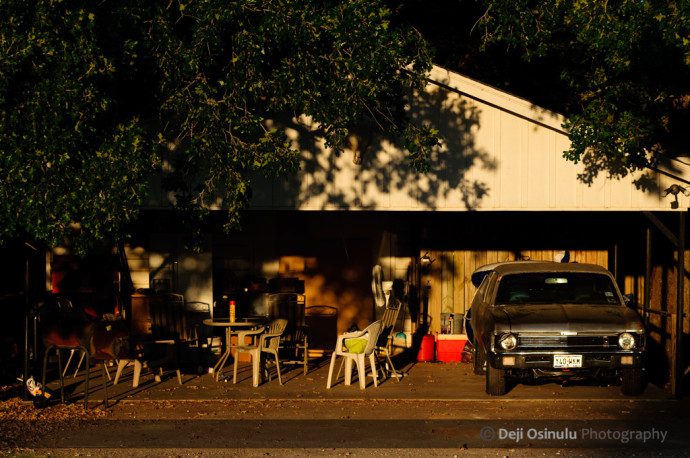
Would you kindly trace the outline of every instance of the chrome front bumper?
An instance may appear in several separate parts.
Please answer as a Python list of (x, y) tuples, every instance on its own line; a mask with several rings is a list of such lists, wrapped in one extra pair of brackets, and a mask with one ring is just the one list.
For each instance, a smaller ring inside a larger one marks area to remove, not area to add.
[[(608, 368), (613, 369), (636, 368), (644, 366), (644, 351), (615, 351), (589, 350), (585, 351), (557, 349), (558, 350), (528, 351), (509, 351), (497, 353), (491, 351), (488, 355), (488, 361), (494, 368), (505, 369), (543, 369), (569, 372), (585, 369), (591, 369)], [(582, 355), (582, 366), (575, 368), (554, 368), (554, 355)]]

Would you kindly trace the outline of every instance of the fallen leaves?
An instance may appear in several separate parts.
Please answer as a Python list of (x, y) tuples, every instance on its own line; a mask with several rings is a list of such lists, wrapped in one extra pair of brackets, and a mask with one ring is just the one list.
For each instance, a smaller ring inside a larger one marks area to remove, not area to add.
[(36, 408), (32, 402), (24, 401), (18, 398), (14, 398), (0, 402), (0, 450), (11, 450), (21, 446), (25, 447), (33, 443), (35, 439), (43, 436), (53, 431), (66, 428), (71, 424), (103, 418), (109, 416), (108, 412), (99, 408), (91, 409), (85, 409), (83, 403), (63, 404), (59, 403), (43, 408)]

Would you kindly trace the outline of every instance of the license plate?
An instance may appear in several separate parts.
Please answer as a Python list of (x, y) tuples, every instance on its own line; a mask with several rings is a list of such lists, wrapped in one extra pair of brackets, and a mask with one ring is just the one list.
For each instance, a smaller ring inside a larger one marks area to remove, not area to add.
[(578, 368), (582, 367), (582, 355), (554, 355), (554, 368)]

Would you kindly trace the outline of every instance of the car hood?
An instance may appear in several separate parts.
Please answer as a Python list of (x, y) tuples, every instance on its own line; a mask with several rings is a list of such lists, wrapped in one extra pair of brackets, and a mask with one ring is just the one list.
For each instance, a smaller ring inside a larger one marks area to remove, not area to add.
[(643, 326), (636, 312), (624, 306), (573, 304), (545, 304), (541, 305), (514, 305), (494, 307), (492, 311), (497, 331), (528, 332), (557, 332), (561, 331), (582, 332), (619, 332), (627, 330), (643, 332)]

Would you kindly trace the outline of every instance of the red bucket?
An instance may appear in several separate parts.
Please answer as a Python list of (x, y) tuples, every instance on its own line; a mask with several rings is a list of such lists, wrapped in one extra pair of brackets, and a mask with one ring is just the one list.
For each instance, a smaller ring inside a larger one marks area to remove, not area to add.
[(417, 362), (427, 362), (434, 361), (435, 353), (435, 335), (423, 335), (417, 358)]

